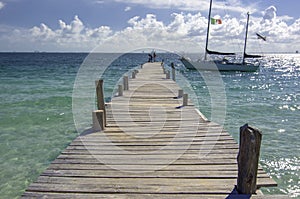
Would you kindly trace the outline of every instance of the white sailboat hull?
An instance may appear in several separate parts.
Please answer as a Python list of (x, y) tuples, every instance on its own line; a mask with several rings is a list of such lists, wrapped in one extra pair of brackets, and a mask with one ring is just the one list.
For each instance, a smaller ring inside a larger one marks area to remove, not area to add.
[(180, 59), (187, 69), (193, 69), (211, 71), (232, 71), (251, 72), (255, 72), (259, 68), (259, 64), (245, 63), (246, 64), (238, 63), (234, 63), (218, 61), (192, 61), (183, 57)]

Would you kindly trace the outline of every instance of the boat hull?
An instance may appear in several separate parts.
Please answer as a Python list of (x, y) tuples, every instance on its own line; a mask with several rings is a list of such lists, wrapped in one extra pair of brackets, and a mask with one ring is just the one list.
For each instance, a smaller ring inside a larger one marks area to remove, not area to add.
[(183, 57), (180, 59), (187, 69), (197, 70), (214, 71), (233, 71), (250, 72), (254, 72), (258, 70), (259, 66), (259, 64), (255, 64), (247, 63), (244, 64), (240, 63), (233, 63), (218, 61), (191, 61), (186, 59), (186, 58)]

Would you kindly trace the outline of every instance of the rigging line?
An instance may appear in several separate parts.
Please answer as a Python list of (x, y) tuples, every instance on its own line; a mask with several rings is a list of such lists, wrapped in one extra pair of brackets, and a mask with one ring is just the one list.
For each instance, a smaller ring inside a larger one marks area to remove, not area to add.
[[(231, 46), (233, 47), (235, 52), (241, 52), (242, 50), (242, 44), (239, 42), (237, 42), (235, 41), (239, 39), (237, 37), (235, 40), (231, 37), (230, 36), (230, 40), (233, 45)], [(230, 3), (226, 0), (223, 0), (223, 10), (225, 14), (225, 16), (230, 16), (230, 15), (227, 9), (226, 10), (226, 6)], [(230, 32), (229, 29), (230, 31), (230, 27), (226, 26), (226, 31), (229, 32)]]
[(262, 50), (262, 47), (261, 42), (257, 42), (259, 47), (260, 53), (260, 54), (264, 56), (264, 54)]

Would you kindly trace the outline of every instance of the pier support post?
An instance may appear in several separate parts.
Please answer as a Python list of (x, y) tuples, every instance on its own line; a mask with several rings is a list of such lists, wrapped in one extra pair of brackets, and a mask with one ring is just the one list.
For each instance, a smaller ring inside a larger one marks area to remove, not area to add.
[(95, 81), (96, 87), (97, 104), (98, 111), (99, 110), (103, 110), (104, 118), (104, 124), (106, 127), (106, 116), (105, 103), (104, 98), (103, 83), (103, 79), (100, 79)]
[(105, 128), (104, 121), (105, 123), (104, 118), (104, 111), (102, 110), (95, 110), (97, 111), (93, 111), (92, 116), (93, 123), (93, 127), (92, 127), (94, 131), (103, 131)]
[(188, 94), (183, 94), (183, 106), (187, 106), (188, 104)]
[(123, 78), (123, 82), (124, 90), (129, 90), (129, 87), (128, 76), (124, 76)]
[(123, 96), (123, 85), (118, 85), (118, 96)]
[(175, 81), (176, 81), (176, 80), (175, 71), (176, 73), (174, 63), (171, 63), (172, 73), (172, 80)]
[(166, 79), (170, 79), (170, 71), (167, 71), (166, 74)]
[(183, 96), (183, 90), (181, 89), (179, 90), (178, 91), (178, 98), (184, 97)]
[(136, 77), (136, 72), (134, 70), (132, 73), (132, 79), (135, 79)]
[(240, 128), (240, 134), (239, 153), (237, 158), (238, 164), (238, 172), (237, 187), (237, 191), (241, 194), (252, 194), (256, 193), (257, 187), (257, 174), (259, 158), (262, 135), (260, 130), (250, 127), (246, 124)]

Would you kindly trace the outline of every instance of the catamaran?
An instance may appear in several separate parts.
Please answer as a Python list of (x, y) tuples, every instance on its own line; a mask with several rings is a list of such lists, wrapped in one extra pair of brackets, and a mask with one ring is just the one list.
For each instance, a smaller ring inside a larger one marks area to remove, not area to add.
[(223, 60), (208, 60), (208, 56), (209, 54), (226, 56), (236, 56), (236, 54), (234, 53), (226, 53), (222, 52), (212, 51), (208, 49), (208, 43), (210, 26), (211, 22), (211, 18), (212, 0), (210, 0), (210, 5), (208, 19), (208, 24), (206, 42), (205, 55), (204, 60), (193, 61), (187, 58), (183, 57), (181, 57), (181, 61), (185, 66), (186, 68), (191, 69), (206, 70), (227, 71), (233, 71), (254, 72), (259, 68), (259, 62), (252, 63), (248, 62), (246, 62), (245, 58), (258, 58), (263, 56), (257, 55), (250, 55), (246, 53), (247, 40), (248, 34), (249, 13), (247, 13), (247, 17), (246, 32), (244, 44), (244, 50), (243, 55), (242, 62), (234, 62), (229, 60), (224, 57)]

